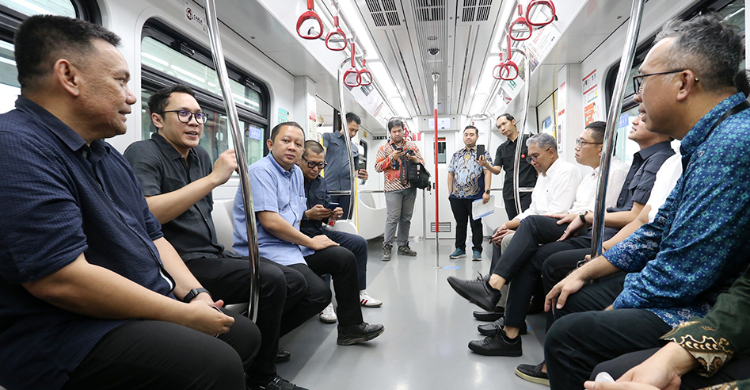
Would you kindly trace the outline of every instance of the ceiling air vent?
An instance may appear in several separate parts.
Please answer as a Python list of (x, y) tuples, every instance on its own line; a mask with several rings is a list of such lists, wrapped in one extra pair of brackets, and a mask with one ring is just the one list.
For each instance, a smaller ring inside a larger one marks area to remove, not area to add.
[(401, 23), (397, 8), (394, 0), (366, 0), (367, 7), (371, 14), (376, 27), (400, 26)]
[(487, 21), (489, 18), (492, 4), (492, 0), (463, 0), (463, 6), (461, 22), (476, 22)]
[(442, 21), (446, 19), (445, 14), (445, 0), (417, 0), (415, 10), (418, 21), (430, 22), (431, 21)]

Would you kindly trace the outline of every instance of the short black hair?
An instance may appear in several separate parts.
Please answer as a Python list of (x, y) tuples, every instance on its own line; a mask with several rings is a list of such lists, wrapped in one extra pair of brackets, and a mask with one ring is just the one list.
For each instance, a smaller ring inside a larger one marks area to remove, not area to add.
[(359, 116), (351, 112), (349, 112), (345, 116), (347, 124), (353, 122), (357, 123), (359, 125), (361, 124), (361, 120)]
[(304, 144), (304, 148), (303, 157), (307, 157), (308, 155), (308, 151), (316, 154), (320, 154), (325, 152), (325, 150), (321, 144), (318, 141), (314, 140), (307, 140)]
[(606, 122), (602, 121), (595, 121), (586, 126), (585, 129), (590, 129), (592, 132), (592, 137), (596, 143), (602, 143), (604, 139), (604, 136), (606, 128)]
[(279, 132), (282, 127), (287, 126), (295, 127), (301, 130), (303, 134), (303, 140), (305, 136), (305, 134), (304, 129), (297, 122), (290, 121), (277, 124), (272, 130), (270, 139), (275, 143), (275, 139)]
[(387, 125), (388, 132), (390, 133), (391, 129), (395, 128), (396, 127), (400, 127), (403, 129), (404, 126), (403, 121), (402, 121), (398, 118), (394, 118), (390, 120), (389, 121)]
[(504, 117), (509, 121), (511, 122), (516, 119), (509, 113), (506, 113), (499, 115), (496, 120), (500, 119), (500, 118)]
[(52, 72), (55, 62), (62, 58), (74, 59), (80, 64), (86, 64), (85, 57), (91, 55), (94, 50), (93, 41), (100, 38), (116, 47), (120, 44), (120, 37), (101, 26), (81, 20), (55, 15), (35, 15), (28, 18), (19, 26), (14, 39), (16, 64), (18, 71), (18, 79), (22, 91), (38, 88), (38, 81), (43, 77)]
[(475, 135), (479, 136), (478, 135), (478, 130), (475, 126), (471, 125), (469, 125), (465, 127), (463, 132), (465, 133), (467, 129), (473, 129), (475, 131)]
[(182, 84), (177, 84), (172, 86), (163, 88), (151, 95), (148, 101), (148, 106), (151, 113), (155, 113), (163, 115), (164, 111), (168, 104), (168, 101), (172, 93), (183, 93), (188, 94), (195, 98), (196, 96), (194, 90), (189, 86)]

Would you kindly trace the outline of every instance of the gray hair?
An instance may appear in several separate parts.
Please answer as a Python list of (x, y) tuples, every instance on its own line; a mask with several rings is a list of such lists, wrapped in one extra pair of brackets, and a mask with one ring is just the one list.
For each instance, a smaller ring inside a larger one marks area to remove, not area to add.
[(744, 57), (744, 39), (737, 27), (722, 23), (722, 18), (717, 14), (713, 13), (698, 16), (686, 21), (674, 19), (667, 22), (655, 39), (655, 43), (667, 38), (675, 38), (667, 54), (667, 60), (670, 68), (666, 70), (689, 69), (696, 73), (705, 91), (710, 92), (719, 92), (727, 87), (736, 88), (735, 77), (739, 70), (739, 66)]
[(554, 137), (548, 134), (544, 133), (540, 133), (532, 136), (526, 142), (527, 146), (536, 145), (541, 149), (548, 150), (546, 149), (552, 148), (557, 153), (557, 143)]

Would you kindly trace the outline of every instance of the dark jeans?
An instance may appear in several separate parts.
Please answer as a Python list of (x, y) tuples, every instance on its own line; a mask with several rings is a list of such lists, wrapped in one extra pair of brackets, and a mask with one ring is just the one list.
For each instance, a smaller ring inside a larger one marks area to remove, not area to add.
[[(560, 242), (552, 242), (541, 246), (532, 254), (528, 260), (521, 264), (520, 270), (516, 273), (509, 286), (506, 305), (505, 309), (506, 325), (520, 328), (525, 326), (524, 323), (529, 303), (532, 297), (537, 291), (537, 287), (541, 281), (541, 275), (542, 267), (546, 260), (551, 256), (562, 251), (567, 251), (571, 249), (579, 249), (590, 244), (590, 240), (584, 238), (574, 237)], [(519, 237), (517, 232), (510, 245), (503, 254), (501, 261), (506, 255)]]
[[(492, 273), (501, 276), (509, 281), (513, 279), (526, 262), (537, 252), (542, 244), (553, 243), (563, 235), (567, 225), (557, 225), (558, 220), (553, 218), (536, 215), (533, 215), (526, 218), (522, 221), (509, 245), (503, 252), (497, 262), (493, 264)], [(548, 257), (553, 252), (549, 252), (544, 258)], [(576, 249), (577, 247), (565, 249)]]
[(290, 266), (302, 273), (307, 281), (308, 289), (312, 291), (311, 295), (325, 297), (327, 298), (316, 314), (320, 312), (331, 300), (331, 291), (329, 286), (318, 276), (328, 274), (332, 276), (334, 289), (338, 306), (336, 310), (339, 326), (357, 325), (362, 323), (363, 319), (360, 306), (357, 276), (356, 258), (352, 252), (345, 248), (340, 246), (327, 248), (305, 257), (308, 266), (297, 264)]
[[(344, 213), (343, 219), (351, 219), (352, 214), (347, 214), (348, 212), (349, 206), (351, 202), (351, 195), (331, 195), (330, 202), (334, 203), (338, 203), (342, 209)], [(348, 188), (344, 190), (349, 190)], [(352, 211), (353, 214), (353, 208)]]
[(557, 319), (548, 332), (545, 341), (545, 358), (552, 390), (565, 389), (580, 389), (584, 381), (588, 379), (596, 365), (627, 353), (660, 346), (657, 339), (672, 328), (656, 315), (646, 309), (621, 309), (606, 311), (601, 311), (612, 304), (622, 290), (625, 274), (621, 273), (597, 283), (584, 286), (580, 291), (570, 296), (563, 309), (556, 310), (555, 316)]
[[(306, 291), (306, 283), (304, 278), (299, 272), (261, 257), (259, 267), (260, 288), (257, 325), (261, 332), (262, 340), (258, 356), (249, 371), (250, 381), (254, 383), (265, 384), (276, 375), (275, 358), (278, 348), (281, 324), (287, 321), (285, 317), (290, 310), (297, 311)], [(248, 257), (230, 257), (226, 254), (222, 257), (212, 258), (197, 258), (186, 261), (187, 267), (204, 287), (210, 291), (214, 300), (222, 299), (228, 304), (248, 302), (251, 276)]]
[(509, 220), (513, 219), (521, 212), (525, 210), (530, 206), (532, 198), (530, 193), (520, 193), (520, 201), (522, 209), (521, 211), (516, 210), (515, 198), (504, 199), (505, 208)]
[(325, 229), (326, 236), (343, 247), (351, 251), (356, 256), (357, 276), (359, 290), (366, 290), (367, 278), (368, 245), (366, 240), (361, 236), (348, 233), (330, 230)]
[(472, 235), (473, 251), (482, 252), (483, 231), (481, 219), (473, 220), (472, 213), (472, 204), (474, 200), (470, 199), (463, 199), (449, 198), (450, 203), (453, 214), (456, 221), (456, 230), (455, 247), (464, 250), (466, 249), (467, 222), (471, 225)]
[[(750, 379), (750, 358), (746, 357), (731, 360), (726, 364), (715, 374), (709, 378), (701, 376), (693, 371), (681, 377), (681, 382), (680, 389), (687, 390), (692, 390), (701, 389), (720, 384), (746, 379)], [(659, 348), (654, 348), (648, 350), (640, 351), (626, 354), (612, 360), (597, 365), (590, 377), (592, 381), (599, 372), (607, 372), (615, 379), (619, 378), (626, 372), (632, 368), (640, 364), (657, 352)]]
[(86, 389), (108, 390), (167, 389), (208, 390), (244, 390), (246, 386), (244, 372), (249, 370), (261, 343), (260, 331), (248, 318), (232, 313), (226, 313), (235, 318), (235, 322), (228, 332), (217, 338), (177, 324), (159, 321), (137, 320), (130, 321), (114, 329), (105, 335), (70, 376), (63, 390)]

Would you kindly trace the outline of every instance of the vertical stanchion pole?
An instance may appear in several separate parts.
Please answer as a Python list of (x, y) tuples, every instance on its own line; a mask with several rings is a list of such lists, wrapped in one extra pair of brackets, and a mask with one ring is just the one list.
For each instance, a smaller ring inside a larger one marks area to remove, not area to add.
[(600, 165), (600, 169), (597, 187), (596, 202), (594, 212), (594, 220), (592, 230), (592, 259), (602, 254), (605, 208), (606, 189), (608, 182), (608, 176), (612, 153), (614, 146), (614, 135), (622, 107), (625, 83), (627, 82), (635, 53), (638, 35), (641, 23), (644, 0), (633, 0), (629, 24), (626, 36), (626, 40), (618, 73), (607, 118), (603, 149)]
[[(354, 160), (351, 145), (351, 137), (350, 137), (346, 120), (346, 114), (344, 102), (344, 88), (343, 71), (344, 67), (349, 61), (348, 59), (343, 61), (338, 70), (338, 80), (339, 88), (340, 108), (339, 112), (341, 119), (341, 125), (345, 135), (344, 137), (349, 160), (350, 190), (350, 201), (348, 210), (345, 210), (347, 218), (351, 215), (353, 219), (353, 212), (354, 202), (359, 200), (355, 197), (356, 191), (356, 178), (354, 164)], [(354, 50), (350, 53), (354, 58)]]
[(523, 139), (526, 129), (525, 125), (529, 108), (530, 90), (530, 77), (529, 60), (530, 56), (524, 51), (514, 49), (513, 52), (521, 53), (524, 57), (525, 90), (524, 105), (524, 113), (519, 122), (519, 133), (516, 142), (516, 147), (514, 159), (513, 186), (516, 211), (519, 213), (523, 212), (520, 200), (520, 182), (519, 178), (520, 162), (523, 144)]
[(433, 92), (434, 94), (434, 141), (435, 163), (435, 207), (436, 211), (435, 220), (436, 258), (436, 268), (440, 268), (439, 263), (439, 195), (438, 161), (438, 86), (437, 82), (440, 76), (439, 73), (433, 73), (432, 77), (434, 84)]
[(246, 221), (251, 277), (248, 316), (252, 321), (256, 322), (258, 311), (259, 287), (259, 254), (252, 192), (249, 181), (243, 130), (239, 127), (239, 120), (237, 111), (230, 87), (227, 70), (224, 58), (214, 0), (206, 0), (206, 15), (213, 59), (218, 76), (222, 94), (227, 114), (227, 119), (234, 142), (240, 180), (240, 186), (243, 198)]

